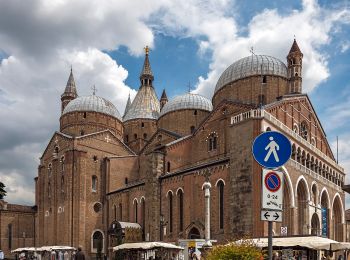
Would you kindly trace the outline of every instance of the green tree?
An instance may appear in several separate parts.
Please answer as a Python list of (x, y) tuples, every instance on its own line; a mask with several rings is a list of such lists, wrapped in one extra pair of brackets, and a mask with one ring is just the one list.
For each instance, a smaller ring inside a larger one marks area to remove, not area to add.
[(5, 189), (5, 185), (1, 182), (0, 183), (0, 199), (2, 199), (6, 196), (6, 192), (7, 193)]
[(263, 254), (261, 250), (253, 244), (248, 242), (244, 242), (240, 244), (231, 243), (227, 245), (220, 245), (214, 246), (212, 250), (207, 254), (206, 260), (258, 260), (263, 259)]

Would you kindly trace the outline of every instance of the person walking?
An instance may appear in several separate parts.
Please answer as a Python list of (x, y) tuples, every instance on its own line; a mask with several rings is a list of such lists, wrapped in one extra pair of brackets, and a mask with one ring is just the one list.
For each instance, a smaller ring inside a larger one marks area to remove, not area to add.
[(82, 248), (80, 247), (78, 247), (78, 251), (75, 255), (75, 260), (85, 260), (85, 256), (83, 252), (82, 253)]

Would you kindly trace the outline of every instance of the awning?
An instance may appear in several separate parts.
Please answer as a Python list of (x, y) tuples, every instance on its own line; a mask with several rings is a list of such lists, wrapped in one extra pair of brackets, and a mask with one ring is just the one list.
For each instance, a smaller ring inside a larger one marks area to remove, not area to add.
[[(273, 237), (273, 247), (303, 247), (312, 249), (317, 250), (327, 250), (334, 251), (350, 249), (350, 243), (340, 242), (326, 238), (315, 236), (296, 237)], [(254, 238), (256, 239), (240, 240), (233, 243), (245, 243), (243, 242), (251, 243), (257, 246), (262, 248), (264, 247), (268, 247), (268, 238)]]
[(113, 251), (124, 250), (130, 250), (134, 249), (137, 250), (137, 249), (142, 250), (148, 250), (158, 248), (163, 248), (172, 249), (183, 250), (183, 248), (175, 245), (173, 244), (161, 242), (144, 242), (140, 243), (127, 243), (114, 247), (113, 246)]
[(76, 250), (76, 248), (68, 246), (45, 246), (41, 247), (30, 247), (18, 248), (14, 250), (10, 251), (13, 253), (22, 252), (26, 252), (43, 251), (50, 251), (55, 250), (59, 251), (72, 250)]

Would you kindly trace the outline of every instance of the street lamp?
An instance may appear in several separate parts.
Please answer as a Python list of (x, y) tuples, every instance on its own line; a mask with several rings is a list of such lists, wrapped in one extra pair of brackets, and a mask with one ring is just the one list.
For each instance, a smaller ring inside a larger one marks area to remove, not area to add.
[(164, 216), (162, 213), (160, 216), (160, 239), (162, 242), (164, 233), (164, 228), (165, 228), (168, 222), (166, 220), (165, 222)]

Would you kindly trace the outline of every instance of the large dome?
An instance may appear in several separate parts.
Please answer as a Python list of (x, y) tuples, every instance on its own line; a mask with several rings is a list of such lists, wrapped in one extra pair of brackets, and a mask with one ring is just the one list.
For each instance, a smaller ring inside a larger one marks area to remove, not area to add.
[(251, 76), (258, 75), (274, 75), (283, 77), (288, 78), (287, 67), (283, 62), (276, 58), (270, 56), (262, 55), (252, 55), (241, 59), (235, 62), (231, 65), (223, 72), (218, 81), (215, 88), (215, 93), (227, 84), (236, 80)]
[(69, 102), (65, 108), (62, 114), (62, 115), (66, 114), (70, 112), (81, 111), (90, 111), (102, 113), (115, 117), (121, 120), (121, 118), (120, 114), (114, 105), (109, 101), (101, 97), (94, 95), (90, 95), (92, 96), (81, 96)]
[(161, 112), (160, 116), (161, 116), (172, 111), (174, 111), (184, 109), (194, 109), (210, 111), (213, 109), (212, 104), (210, 100), (202, 96), (197, 94), (188, 93), (180, 96), (177, 96), (173, 99), (165, 104)]

